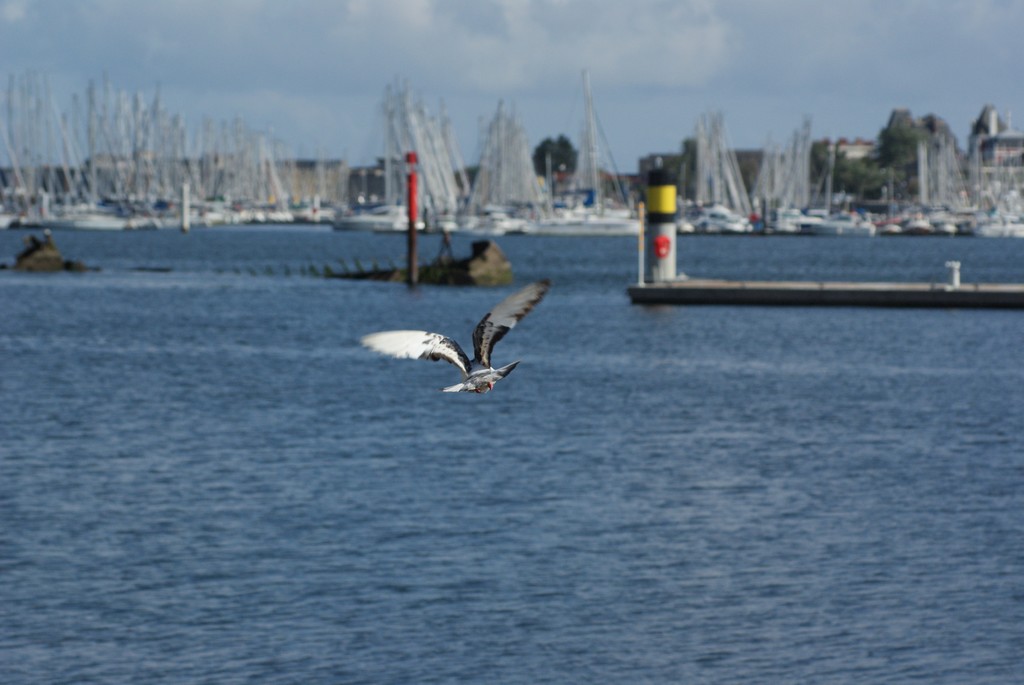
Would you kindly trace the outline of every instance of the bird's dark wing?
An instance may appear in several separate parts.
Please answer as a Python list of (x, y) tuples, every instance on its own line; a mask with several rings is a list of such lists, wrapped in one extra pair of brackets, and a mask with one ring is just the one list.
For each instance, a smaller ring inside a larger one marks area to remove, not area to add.
[(546, 279), (531, 284), (506, 298), (485, 315), (474, 331), (473, 340), (475, 360), (486, 367), (491, 367), (490, 355), (495, 344), (539, 303), (550, 288), (550, 281)]
[(396, 330), (373, 333), (362, 338), (361, 343), (370, 349), (397, 358), (440, 360), (446, 361), (457, 367), (464, 378), (469, 374), (470, 360), (460, 346), (453, 340), (441, 334), (422, 331)]

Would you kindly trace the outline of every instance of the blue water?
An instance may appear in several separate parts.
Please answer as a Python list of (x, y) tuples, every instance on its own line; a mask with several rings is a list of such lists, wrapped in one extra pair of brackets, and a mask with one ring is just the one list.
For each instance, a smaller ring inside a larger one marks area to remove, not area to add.
[[(495, 363), (524, 362), (489, 395), (448, 395), (436, 390), (458, 379), (449, 365), (382, 359), (357, 346), (360, 335), (387, 328), (425, 328), (450, 333), (468, 346), (475, 321), (511, 289), (445, 289), (320, 279), (308, 274), (310, 266), (402, 259), (402, 237), (277, 228), (55, 235), (65, 255), (102, 268), (97, 273), (44, 275), (0, 273), (0, 683), (1015, 683), (1024, 676), (1024, 312), (1003, 311), (632, 306), (623, 289), (636, 279), (632, 239), (502, 238), (520, 284), (544, 276), (555, 281), (549, 297), (497, 346)], [(964, 281), (1024, 281), (1024, 241), (985, 239), (697, 238), (680, 242), (680, 269), (698, 277), (943, 280), (945, 259), (960, 259)], [(0, 231), (0, 257), (13, 261), (24, 233)], [(469, 237), (455, 236), (456, 253), (468, 252)], [(423, 237), (420, 247), (431, 257), (437, 238)]]

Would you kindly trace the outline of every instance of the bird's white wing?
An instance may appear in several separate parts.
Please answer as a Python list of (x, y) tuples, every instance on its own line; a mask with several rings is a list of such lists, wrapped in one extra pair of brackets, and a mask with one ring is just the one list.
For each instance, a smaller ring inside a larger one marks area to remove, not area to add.
[(545, 279), (530, 284), (519, 291), (511, 295), (497, 305), (480, 321), (473, 334), (474, 354), (476, 360), (487, 367), (491, 367), (490, 356), (495, 344), (539, 303), (550, 288), (550, 280)]
[(397, 358), (439, 360), (447, 361), (457, 367), (465, 378), (469, 374), (470, 361), (464, 351), (455, 341), (441, 334), (424, 331), (404, 330), (395, 330), (375, 333), (363, 337), (360, 342), (368, 348), (383, 354)]

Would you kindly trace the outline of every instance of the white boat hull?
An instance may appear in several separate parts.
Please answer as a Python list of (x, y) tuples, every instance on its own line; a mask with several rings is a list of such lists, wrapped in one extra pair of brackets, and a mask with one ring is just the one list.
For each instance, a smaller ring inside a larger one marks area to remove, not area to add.
[(876, 235), (877, 230), (873, 223), (854, 217), (837, 217), (823, 220), (817, 223), (806, 225), (803, 230), (806, 234), (822, 236), (857, 237), (872, 237)]
[[(333, 226), (336, 230), (355, 231), (390, 232), (408, 231), (408, 213), (404, 206), (396, 205), (390, 205), (376, 208), (366, 212), (336, 217)], [(417, 230), (423, 230), (424, 226), (420, 219), (417, 223)]]
[(995, 223), (979, 224), (975, 230), (974, 235), (980, 237), (1013, 237), (1024, 238), (1024, 223), (1012, 222), (993, 222)]
[(606, 236), (639, 236), (640, 227), (638, 219), (614, 217), (606, 217), (599, 215), (589, 215), (581, 218), (551, 219), (534, 222), (527, 224), (524, 229), (526, 233), (538, 235)]
[(43, 220), (43, 225), (51, 229), (72, 230), (111, 231), (124, 230), (129, 227), (129, 217), (122, 217), (114, 215), (94, 214), (83, 214), (58, 217)]

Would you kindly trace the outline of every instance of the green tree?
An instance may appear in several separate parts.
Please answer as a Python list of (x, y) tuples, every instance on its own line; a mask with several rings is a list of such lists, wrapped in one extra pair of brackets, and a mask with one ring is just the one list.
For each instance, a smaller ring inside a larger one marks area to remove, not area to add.
[(905, 126), (892, 126), (881, 130), (878, 137), (876, 149), (876, 161), (887, 182), (890, 169), (892, 173), (895, 199), (907, 199), (916, 194), (919, 181), (917, 177), (917, 150), (919, 142), (927, 141), (929, 134), (925, 129), (915, 128)]
[(885, 173), (880, 169), (875, 161), (869, 158), (849, 159), (843, 154), (839, 154), (837, 158), (833, 188), (838, 191), (844, 191), (853, 195), (860, 199), (878, 198), (886, 179)]
[[(848, 159), (844, 153), (837, 151), (833, 176), (833, 191), (850, 193), (860, 199), (879, 197), (887, 179), (887, 172), (872, 158)], [(823, 192), (825, 176), (828, 172), (829, 144), (823, 141), (812, 142), (811, 153), (811, 171), (812, 197), (816, 191)]]
[(546, 138), (535, 148), (532, 158), (536, 174), (540, 176), (546, 175), (547, 169), (547, 159), (550, 154), (552, 172), (556, 173), (560, 171), (575, 173), (578, 155), (570, 140), (563, 134), (556, 139)]
[(897, 173), (901, 172), (906, 173), (911, 172), (916, 163), (918, 142), (927, 139), (927, 132), (906, 126), (892, 126), (881, 130), (878, 137), (876, 151), (876, 157), (879, 168), (893, 168)]

